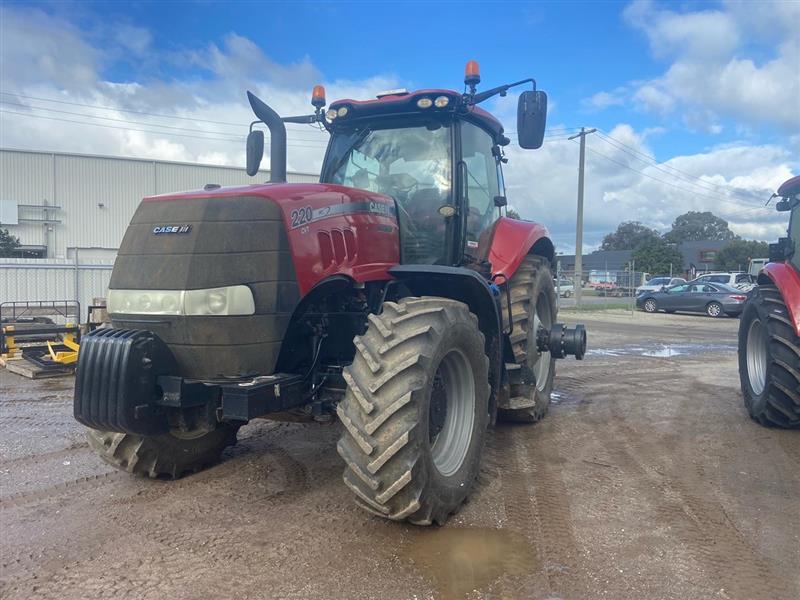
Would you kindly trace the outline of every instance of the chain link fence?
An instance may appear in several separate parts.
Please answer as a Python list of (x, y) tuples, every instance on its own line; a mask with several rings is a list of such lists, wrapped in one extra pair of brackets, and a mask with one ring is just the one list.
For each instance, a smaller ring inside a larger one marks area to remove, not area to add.
[(645, 283), (647, 274), (632, 269), (622, 270), (584, 270), (580, 279), (580, 290), (577, 284), (578, 279), (574, 270), (558, 270), (554, 279), (558, 301), (559, 309), (592, 310), (606, 310), (615, 309), (631, 311), (635, 310), (636, 290)]

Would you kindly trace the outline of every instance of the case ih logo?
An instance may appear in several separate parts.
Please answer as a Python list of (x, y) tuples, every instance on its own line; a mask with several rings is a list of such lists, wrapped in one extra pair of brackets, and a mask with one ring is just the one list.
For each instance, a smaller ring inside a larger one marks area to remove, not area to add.
[(154, 227), (153, 234), (157, 235), (164, 234), (186, 234), (190, 232), (192, 227), (191, 225), (163, 225)]

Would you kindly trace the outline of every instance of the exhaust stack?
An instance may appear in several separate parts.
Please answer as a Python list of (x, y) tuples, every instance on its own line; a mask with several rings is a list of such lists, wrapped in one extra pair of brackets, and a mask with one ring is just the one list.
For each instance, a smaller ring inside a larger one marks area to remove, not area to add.
[[(286, 128), (280, 116), (270, 107), (248, 90), (247, 95), (253, 111), (257, 118), (267, 126), (270, 132), (270, 182), (286, 182), (286, 163), (287, 157)], [(248, 174), (253, 175), (257, 172), (262, 156), (258, 156), (255, 160), (255, 172), (251, 173), (248, 167)], [(252, 164), (249, 156), (248, 157), (248, 166)], [(250, 144), (248, 144), (248, 152), (250, 152)]]

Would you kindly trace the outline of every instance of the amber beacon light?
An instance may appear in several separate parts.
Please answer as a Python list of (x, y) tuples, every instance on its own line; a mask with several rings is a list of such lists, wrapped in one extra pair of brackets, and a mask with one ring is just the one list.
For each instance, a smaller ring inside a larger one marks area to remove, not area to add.
[(464, 81), (466, 85), (472, 86), (476, 85), (481, 82), (480, 73), (480, 68), (478, 62), (474, 60), (471, 60), (466, 63), (465, 72), (465, 77)]

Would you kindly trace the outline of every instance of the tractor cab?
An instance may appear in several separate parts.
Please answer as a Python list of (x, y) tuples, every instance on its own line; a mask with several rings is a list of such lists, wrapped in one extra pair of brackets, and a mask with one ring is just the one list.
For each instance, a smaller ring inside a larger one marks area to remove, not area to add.
[(505, 203), (501, 165), (502, 145), (509, 143), (499, 123), (485, 111), (462, 114), (447, 107), (460, 103), (460, 94), (450, 91), (424, 90), (410, 94), (401, 90), (369, 102), (340, 101), (331, 105), (331, 138), (320, 181), (378, 192), (394, 199), (401, 231), (401, 263), (456, 265), (465, 254), (477, 255), (479, 237), (500, 214)]
[[(480, 80), (477, 63), (469, 61), (465, 77), (466, 92), (462, 94), (452, 90), (428, 89), (412, 92), (402, 89), (380, 93), (375, 100), (362, 101), (348, 99), (335, 101), (324, 111), (324, 91), (317, 85), (312, 96), (312, 104), (318, 109), (314, 116), (282, 118), (284, 122), (321, 122), (331, 135), (319, 181), (375, 192), (393, 199), (400, 229), (400, 262), (404, 264), (424, 264), (454, 266), (482, 260), (486, 255), (488, 240), (481, 237), (503, 213), (506, 202), (502, 165), (506, 160), (502, 148), (510, 143), (500, 122), (476, 104), (496, 95), (505, 95), (509, 87), (532, 81), (534, 90), (521, 93), (518, 110), (518, 134), (522, 148), (538, 148), (542, 145), (546, 116), (546, 95), (536, 89), (532, 78), (476, 94), (475, 86)], [(259, 117), (258, 104), (253, 108)], [(250, 134), (259, 136), (257, 129)]]
[(781, 199), (777, 204), (776, 209), (782, 212), (786, 211), (790, 213), (788, 232), (788, 237), (781, 240), (771, 248), (776, 256), (770, 257), (775, 260), (788, 259), (795, 268), (800, 272), (800, 175), (788, 180), (781, 185), (776, 194)]

